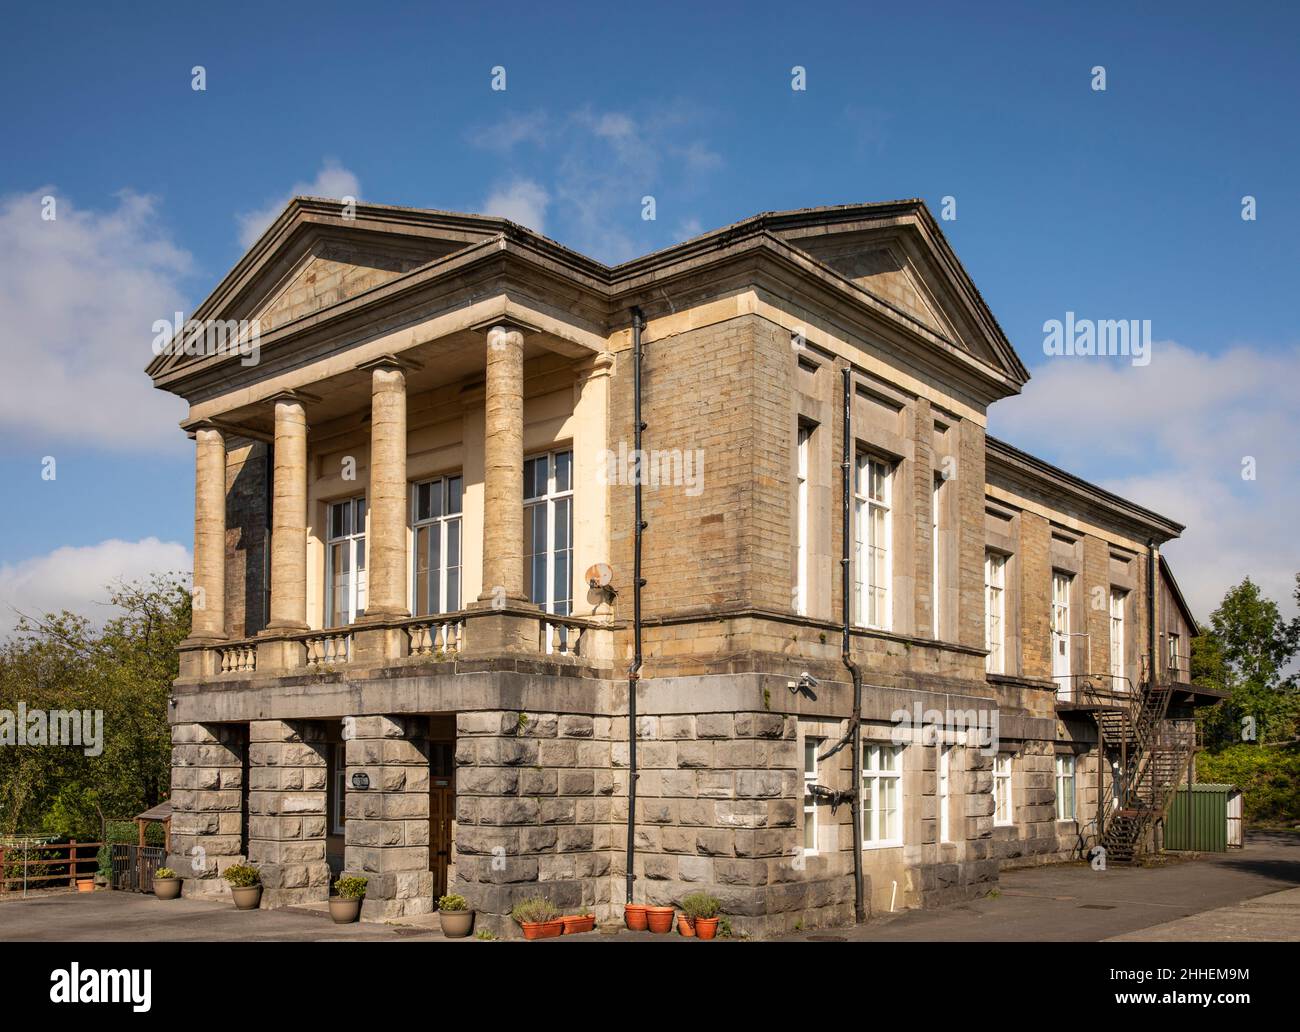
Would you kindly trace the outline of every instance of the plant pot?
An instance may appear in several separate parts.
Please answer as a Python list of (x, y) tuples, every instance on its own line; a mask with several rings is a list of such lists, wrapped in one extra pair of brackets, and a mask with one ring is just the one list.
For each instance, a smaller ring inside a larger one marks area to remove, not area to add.
[(711, 918), (696, 918), (694, 922), (697, 937), (701, 940), (711, 940), (715, 938), (719, 921), (718, 917)]
[(684, 937), (695, 937), (696, 933), (693, 924), (692, 919), (684, 915), (678, 916), (678, 931)]
[(180, 897), (181, 893), (182, 881), (179, 877), (174, 878), (153, 878), (153, 891), (158, 900), (172, 900)]
[(262, 891), (262, 885), (258, 884), (253, 886), (231, 887), (232, 898), (238, 910), (255, 910), (259, 908)]
[(85, 878), (76, 878), (77, 891), (81, 893), (86, 893), (93, 892), (95, 888), (94, 877), (89, 877)]
[(362, 904), (364, 897), (351, 898), (337, 897), (332, 897), (328, 900), (330, 916), (333, 922), (337, 924), (353, 923), (359, 920)]
[(594, 929), (595, 923), (594, 915), (563, 916), (564, 934), (578, 934), (590, 932)]
[(670, 907), (647, 907), (647, 920), (649, 929), (652, 933), (663, 934), (671, 931), (676, 908)]
[(647, 929), (647, 908), (644, 904), (625, 904), (625, 924), (628, 929), (634, 931), (643, 931)]
[(552, 921), (544, 922), (524, 922), (521, 926), (526, 940), (541, 939), (562, 936), (564, 929), (564, 923), (562, 918), (558, 918)]
[(473, 925), (474, 911), (470, 910), (450, 911), (439, 910), (439, 920), (441, 929), (445, 937), (452, 938), (467, 937), (470, 933)]

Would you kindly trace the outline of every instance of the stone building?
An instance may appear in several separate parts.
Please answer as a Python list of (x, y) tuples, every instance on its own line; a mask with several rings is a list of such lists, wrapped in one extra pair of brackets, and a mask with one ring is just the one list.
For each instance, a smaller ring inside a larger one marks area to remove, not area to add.
[[(185, 398), (196, 451), (195, 610), (173, 697), (173, 865), (191, 895), (223, 892), (220, 870), (243, 858), (261, 868), (265, 907), (323, 899), (339, 871), (367, 876), (366, 919), (426, 912), (444, 890), (467, 895), (482, 927), (511, 935), (511, 905), (531, 895), (621, 918), (630, 855), (636, 901), (671, 902), (702, 888), (720, 897), (734, 929), (760, 935), (969, 896), (994, 886), (1000, 866), (1082, 856), (1099, 843), (1122, 855), (1155, 842), (1163, 802), (1192, 748), (1185, 719), (1206, 697), (1184, 683), (1193, 622), (1159, 550), (1182, 527), (985, 435), (988, 406), (1018, 392), (1029, 375), (921, 201), (768, 213), (611, 268), (501, 219), (453, 213), (295, 198), (148, 368), (156, 386)], [(642, 508), (641, 585), (635, 583), (638, 478)], [(635, 684), (635, 741), (629, 740), (629, 684)]]

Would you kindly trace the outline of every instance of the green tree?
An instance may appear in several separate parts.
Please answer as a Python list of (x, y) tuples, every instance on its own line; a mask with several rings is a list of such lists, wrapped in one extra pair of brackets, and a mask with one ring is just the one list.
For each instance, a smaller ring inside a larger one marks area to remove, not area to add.
[(85, 618), (66, 612), (19, 620), (14, 636), (0, 647), (0, 708), (15, 713), (22, 702), (30, 709), (102, 712), (103, 747), (100, 755), (88, 756), (83, 748), (45, 747), (0, 748), (0, 835), (18, 832), (42, 832), (96, 838), (104, 818), (129, 816), (162, 800), (168, 795), (170, 752), (167, 700), (177, 671), (177, 645), (187, 634), (190, 622), (190, 598), (185, 579), (177, 573), (114, 586), (109, 597), (120, 613), (98, 628)]
[[(1256, 742), (1293, 740), (1300, 708), (1295, 675), (1284, 672), (1300, 648), (1300, 618), (1287, 622), (1274, 601), (1263, 596), (1258, 587), (1248, 578), (1228, 591), (1219, 607), (1212, 613), (1210, 623), (1193, 642), (1192, 669), (1193, 681), (1228, 693), (1225, 702), (1202, 714), (1200, 721), (1208, 746), (1214, 750), (1243, 742), (1243, 734), (1253, 730)], [(1296, 598), (1300, 603), (1300, 575), (1297, 576)]]

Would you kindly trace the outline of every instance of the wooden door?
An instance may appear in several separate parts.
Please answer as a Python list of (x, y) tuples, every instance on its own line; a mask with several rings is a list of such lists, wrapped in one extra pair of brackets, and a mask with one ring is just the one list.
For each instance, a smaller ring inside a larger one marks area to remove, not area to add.
[(453, 756), (454, 747), (448, 744), (434, 743), (431, 750), (429, 855), (430, 869), (433, 874), (433, 892), (434, 900), (447, 892), (448, 878), (452, 844), (453, 822), (455, 814), (455, 790)]

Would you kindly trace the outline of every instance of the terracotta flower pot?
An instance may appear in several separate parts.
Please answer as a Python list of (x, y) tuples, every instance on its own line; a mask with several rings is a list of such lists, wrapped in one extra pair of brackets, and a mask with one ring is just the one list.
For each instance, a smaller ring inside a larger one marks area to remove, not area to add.
[(692, 919), (683, 914), (678, 917), (678, 931), (684, 937), (695, 937), (696, 933), (693, 924)]
[(675, 911), (674, 907), (647, 907), (647, 919), (649, 930), (654, 933), (661, 934), (668, 933), (672, 928)]
[(238, 910), (255, 910), (259, 908), (262, 891), (262, 884), (258, 884), (251, 886), (237, 887), (231, 886), (232, 897)]
[(354, 898), (332, 897), (328, 900), (330, 916), (333, 922), (337, 924), (353, 923), (359, 920), (363, 897)]
[(560, 936), (564, 930), (564, 923), (563, 918), (558, 918), (552, 921), (544, 922), (524, 922), (521, 926), (526, 940), (533, 940)]
[(566, 916), (562, 918), (564, 929), (564, 934), (579, 934), (593, 931), (595, 924), (595, 915), (578, 915), (576, 916)]
[(625, 922), (628, 929), (634, 931), (644, 931), (648, 928), (647, 915), (647, 906), (640, 904), (630, 904), (625, 904)]
[(94, 877), (88, 877), (86, 878), (77, 878), (76, 883), (78, 892), (86, 893), (94, 891)]
[(465, 937), (469, 935), (473, 925), (474, 911), (468, 909), (459, 911), (439, 911), (439, 921), (444, 937), (453, 938)]
[(158, 900), (172, 900), (180, 897), (181, 893), (182, 881), (178, 876), (174, 878), (153, 878), (153, 891)]
[(696, 935), (701, 940), (711, 940), (715, 938), (719, 921), (718, 917), (711, 918), (695, 918), (695, 922)]

